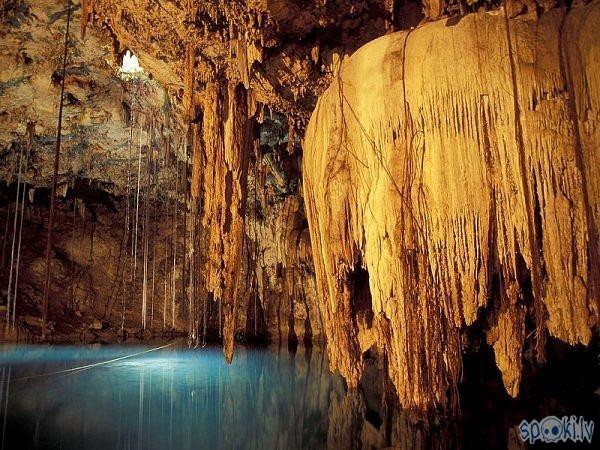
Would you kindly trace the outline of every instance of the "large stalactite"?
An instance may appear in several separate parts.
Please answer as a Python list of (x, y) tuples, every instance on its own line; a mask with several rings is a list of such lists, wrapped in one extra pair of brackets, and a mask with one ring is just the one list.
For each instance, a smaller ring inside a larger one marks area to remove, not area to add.
[(389, 375), (405, 408), (454, 407), (461, 374), (461, 355), (468, 344), (465, 331), (470, 327), (484, 328), (508, 393), (518, 395), (523, 354), (530, 349), (543, 362), (546, 333), (570, 344), (588, 344), (598, 321), (598, 166), (597, 161), (600, 88), (598, 66), (592, 62), (600, 53), (595, 26), (600, 22), (600, 2), (575, 10), (556, 9), (536, 19), (509, 19), (501, 12), (476, 14), (434, 22), (410, 31), (387, 35), (364, 46), (342, 65), (336, 79), (318, 102), (304, 140), (304, 191), (331, 365), (345, 376), (350, 386), (356, 386), (362, 374), (362, 353), (374, 345), (384, 350), (389, 366)]
[(240, 277), (245, 225), (244, 223), (251, 124), (248, 112), (248, 98), (245, 88), (240, 84), (215, 81), (207, 84), (203, 93), (202, 110), (202, 144), (196, 144), (195, 151), (192, 182), (192, 197), (199, 198), (202, 190), (201, 222), (208, 235), (206, 253), (207, 257), (206, 265), (203, 269), (206, 290), (213, 295), (218, 304), (218, 320), (224, 343), (224, 350), (228, 362), (232, 360), (236, 325), (236, 306), (241, 282)]

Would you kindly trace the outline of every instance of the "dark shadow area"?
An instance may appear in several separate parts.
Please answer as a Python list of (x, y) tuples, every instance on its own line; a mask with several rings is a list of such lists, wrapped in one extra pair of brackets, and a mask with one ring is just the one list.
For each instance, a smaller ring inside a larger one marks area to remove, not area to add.
[(361, 265), (359, 261), (348, 275), (348, 283), (351, 294), (351, 312), (352, 316), (355, 321), (364, 322), (367, 326), (367, 328), (371, 328), (374, 316), (372, 308), (372, 299), (369, 284), (369, 272)]

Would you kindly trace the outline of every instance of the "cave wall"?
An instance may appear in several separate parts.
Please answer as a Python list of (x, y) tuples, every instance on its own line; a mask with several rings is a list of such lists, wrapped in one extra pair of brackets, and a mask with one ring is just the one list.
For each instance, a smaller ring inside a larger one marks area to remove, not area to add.
[[(77, 338), (79, 332), (104, 321), (115, 331), (122, 325), (130, 330), (140, 329), (142, 322), (142, 286), (145, 225), (154, 230), (151, 241), (156, 279), (168, 273), (164, 248), (173, 241), (173, 234), (167, 225), (173, 222), (174, 183), (177, 161), (183, 158), (176, 146), (181, 134), (167, 92), (145, 72), (128, 74), (122, 72), (110, 33), (101, 29), (90, 30), (84, 40), (79, 36), (80, 7), (73, 3), (67, 57), (61, 151), (59, 164), (57, 221), (52, 251), (50, 314), (56, 333)], [(20, 330), (25, 338), (39, 334), (39, 311), (43, 291), (44, 251), (42, 245), (46, 239), (62, 73), (62, 52), (68, 13), (65, 2), (48, 0), (41, 2), (4, 2), (0, 33), (2, 37), (0, 81), (0, 154), (2, 245), (1, 279), (2, 301), (12, 299), (17, 306), (16, 331), (12, 326), (5, 337), (13, 339)], [(165, 328), (162, 307), (160, 320), (156, 317), (156, 329), (183, 328), (177, 315), (170, 314)], [(123, 298), (126, 306), (126, 321), (122, 321)], [(151, 308), (150, 300), (146, 298), (149, 317)], [(133, 275), (134, 260), (140, 262)]]
[(390, 34), (365, 45), (343, 64), (338, 75), (316, 106), (305, 136), (303, 170), (305, 199), (330, 363), (355, 387), (363, 371), (362, 353), (375, 345), (384, 351), (389, 365), (389, 374), (404, 408), (456, 407), (456, 388), (461, 376), (461, 356), (468, 344), (465, 331), (474, 326), (485, 330), (508, 394), (517, 396), (524, 353), (543, 361), (547, 334), (574, 345), (588, 345), (598, 321), (598, 175), (597, 168), (598, 65), (593, 63), (600, 50), (596, 31), (600, 22), (600, 2), (571, 10), (556, 9), (540, 16), (509, 19), (501, 10), (440, 20), (409, 31)]
[[(116, 37), (113, 30), (90, 13), (90, 3), (73, 2), (70, 30), (61, 154), (59, 167), (57, 220), (52, 252), (50, 316), (56, 339), (77, 339), (81, 332), (91, 338), (114, 338), (115, 333), (143, 336), (167, 332), (190, 333), (192, 341), (225, 340), (231, 355), (233, 340), (302, 340), (321, 337), (308, 231), (298, 183), (299, 146), (292, 157), (287, 150), (290, 124), (284, 117), (275, 127), (281, 139), (260, 141), (267, 127), (263, 107), (234, 76), (231, 81), (210, 74), (191, 45), (182, 59), (166, 63), (153, 51), (169, 52), (165, 41), (140, 48), (146, 36), (142, 32), (133, 43), (142, 66), (142, 73), (126, 74), (119, 69), (129, 33)], [(44, 251), (60, 89), (62, 47), (68, 14), (65, 3), (52, 0), (37, 2), (21, 0), (3, 4), (0, 86), (0, 175), (4, 182), (0, 189), (0, 223), (3, 250), (1, 290), (3, 303), (13, 297), (14, 282), (10, 283), (12, 246), (18, 252), (21, 210), (24, 218), (17, 295), (17, 326), (23, 338), (39, 334), (39, 311), (43, 289)], [(135, 32), (140, 24), (133, 25), (127, 20), (163, 20), (163, 12), (124, 19), (119, 25)], [(15, 227), (15, 202), (20, 161), (22, 170)], [(121, 16), (128, 17), (128, 11), (142, 12), (129, 3)], [(255, 204), (246, 206), (249, 194)], [(12, 265), (13, 282), (17, 264)], [(12, 330), (5, 337), (16, 338)]]
[[(178, 129), (168, 96), (162, 87), (145, 76), (127, 79), (119, 72), (120, 62), (113, 50), (112, 38), (106, 30), (98, 29), (90, 30), (85, 39), (80, 39), (79, 33), (80, 7), (75, 3), (73, 10), (65, 84), (65, 107), (63, 117), (63, 137), (61, 159), (59, 169), (59, 189), (76, 178), (91, 180), (111, 192), (124, 193), (130, 151), (136, 152), (139, 138), (146, 145), (148, 127), (139, 116), (153, 116), (157, 124), (153, 138), (161, 147), (167, 140), (174, 140)], [(9, 182), (18, 171), (18, 152), (13, 151), (13, 146), (23, 145), (28, 122), (34, 124), (34, 146), (29, 162), (31, 171), (24, 174), (26, 181), (39, 186), (50, 186), (51, 182), (62, 74), (62, 54), (67, 15), (64, 2), (49, 0), (40, 2), (19, 1), (3, 16), (0, 31), (3, 40), (0, 53), (0, 152), (3, 162), (0, 166), (0, 177)], [(134, 151), (129, 146), (132, 123), (134, 130)], [(168, 178), (170, 167), (165, 167), (162, 177)]]
[[(292, 348), (298, 343), (309, 343), (323, 340), (322, 327), (318, 306), (309, 232), (302, 196), (300, 166), (302, 157), (299, 141), (290, 136), (284, 117), (274, 114), (263, 119), (258, 143), (251, 158), (248, 180), (247, 213), (246, 229), (248, 258), (244, 273), (249, 277), (251, 289), (247, 292), (249, 296), (247, 314), (250, 318), (249, 325), (254, 326), (255, 316), (261, 316), (276, 340), (289, 344)], [(256, 312), (255, 299), (263, 300)]]
[[(72, 342), (79, 340), (108, 339), (113, 341), (118, 335), (125, 338), (181, 330), (185, 319), (179, 310), (172, 317), (172, 220), (158, 204), (148, 204), (150, 221), (140, 221), (137, 266), (134, 271), (134, 259), (131, 255), (133, 239), (126, 232), (124, 211), (126, 207), (124, 199), (112, 198), (99, 189), (94, 192), (103, 202), (96, 202), (82, 195), (80, 190), (70, 190), (58, 206), (52, 256), (52, 282), (50, 292), (49, 320), (54, 341)], [(44, 196), (49, 194), (41, 190), (25, 205), (23, 227), (17, 230), (23, 236), (20, 252), (15, 328), (6, 327), (4, 339), (34, 340), (39, 333), (41, 304), (45, 278), (45, 259), (44, 255), (48, 210)], [(2, 297), (7, 299), (11, 242), (11, 238), (3, 240), (1, 272), (3, 276)], [(145, 278), (146, 282), (146, 334), (142, 328), (142, 316)], [(148, 239), (149, 260), (144, 274), (144, 244), (146, 235)], [(4, 222), (6, 210), (2, 209), (2, 228), (12, 230), (12, 213), (7, 228)], [(145, 211), (145, 201), (140, 208)], [(6, 314), (6, 304), (1, 310)], [(149, 235), (144, 232), (147, 225)]]

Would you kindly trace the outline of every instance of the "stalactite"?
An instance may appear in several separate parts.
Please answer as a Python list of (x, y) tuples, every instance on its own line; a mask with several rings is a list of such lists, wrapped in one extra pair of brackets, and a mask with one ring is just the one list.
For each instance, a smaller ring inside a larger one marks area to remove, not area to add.
[(94, 0), (82, 0), (81, 5), (80, 33), (82, 39), (86, 38), (85, 37), (87, 25), (89, 24), (90, 19), (93, 20), (94, 10)]
[[(518, 149), (520, 175), (524, 200), (526, 207), (527, 232), (528, 236), (527, 242), (531, 259), (531, 280), (533, 291), (536, 328), (536, 344), (535, 349), (538, 362), (543, 363), (545, 359), (545, 321), (543, 309), (540, 252), (538, 245), (540, 238), (537, 234), (537, 225), (534, 216), (534, 201), (531, 184), (536, 181), (531, 179), (531, 173), (527, 170), (526, 153), (523, 132), (522, 114), (519, 102), (520, 93), (516, 70), (516, 59), (518, 50), (513, 43), (513, 38), (507, 10), (507, 0), (503, 0), (506, 37), (514, 103), (514, 115), (515, 139)], [(518, 384), (514, 392), (518, 389)]]
[[(203, 172), (203, 185), (213, 187), (204, 195), (204, 208), (202, 212), (202, 223), (208, 231), (208, 259), (205, 271), (205, 279), (207, 290), (213, 294), (219, 305), (219, 322), (223, 318), (222, 330), (225, 358), (230, 362), (233, 356), (235, 328), (235, 317), (241, 256), (244, 236), (244, 213), (246, 194), (249, 134), (246, 89), (233, 83), (223, 86), (219, 81), (207, 84), (204, 95), (203, 135), (206, 167)], [(193, 169), (200, 170), (200, 166)]]
[[(305, 136), (303, 166), (305, 199), (331, 367), (345, 375), (350, 386), (358, 385), (363, 369), (362, 352), (375, 344), (386, 353), (389, 376), (405, 409), (439, 408), (456, 411), (463, 350), (469, 345), (467, 327), (483, 327), (508, 393), (517, 396), (525, 350), (535, 349), (538, 361), (543, 361), (545, 333), (572, 344), (590, 342), (593, 325), (598, 323), (597, 298), (588, 242), (595, 242), (593, 216), (587, 212), (585, 197), (589, 187), (582, 173), (588, 169), (577, 163), (577, 138), (573, 121), (595, 112), (575, 112), (569, 103), (596, 96), (597, 86), (581, 83), (570, 96), (563, 93), (568, 81), (560, 67), (562, 42), (569, 41), (568, 52), (581, 56), (592, 43), (588, 35), (562, 26), (566, 10), (553, 10), (534, 21), (509, 20), (505, 15), (469, 14), (450, 27), (445, 20), (380, 38), (359, 49), (340, 69), (337, 79), (319, 101)], [(442, 44), (459, 39), (464, 44), (459, 48)], [(578, 59), (577, 73), (590, 70)], [(528, 339), (529, 328), (538, 328), (534, 339)], [(593, 141), (593, 131), (587, 130), (585, 138)]]
[[(192, 303), (192, 308), (191, 319), (193, 328), (192, 330), (195, 334), (195, 345), (200, 344), (199, 321), (199, 311), (197, 299), (197, 288), (198, 284), (197, 280), (198, 242), (199, 216), (203, 159), (203, 155), (202, 140), (200, 135), (201, 125), (197, 123), (193, 123), (189, 125), (188, 134), (191, 144), (192, 157), (190, 187), (189, 193), (190, 197), (190, 217), (192, 237), (191, 240), (191, 266), (190, 281), (192, 288), (190, 295)], [(202, 344), (204, 347), (206, 334), (206, 296), (202, 296)]]

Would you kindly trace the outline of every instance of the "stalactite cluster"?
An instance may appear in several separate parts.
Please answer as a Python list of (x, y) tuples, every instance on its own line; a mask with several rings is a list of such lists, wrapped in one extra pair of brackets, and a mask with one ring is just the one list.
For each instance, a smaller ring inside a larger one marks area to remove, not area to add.
[(331, 365), (342, 373), (352, 387), (358, 385), (363, 369), (362, 353), (374, 345), (385, 351), (391, 380), (405, 408), (454, 407), (461, 374), (461, 355), (468, 345), (465, 332), (471, 327), (484, 329), (509, 395), (518, 395), (523, 354), (533, 354), (543, 363), (546, 334), (572, 344), (588, 344), (598, 321), (598, 226), (597, 165), (591, 162), (597, 153), (597, 128), (590, 118), (598, 114), (598, 66), (589, 58), (600, 50), (595, 32), (600, 4), (596, 2), (570, 12), (558, 8), (536, 20), (509, 20), (503, 12), (473, 14), (456, 21), (448, 19), (377, 39), (357, 51), (340, 69), (338, 77), (321, 98), (309, 124), (304, 143), (304, 191)]
[(248, 100), (245, 88), (241, 85), (214, 81), (206, 85), (203, 95), (201, 133), (195, 137), (194, 160), (192, 175), (192, 198), (198, 201), (201, 193), (202, 203), (200, 224), (207, 234), (207, 259), (203, 271), (206, 289), (218, 304), (218, 313), (219, 331), (223, 338), (226, 357), (231, 360), (233, 352), (239, 279), (244, 235), (244, 223), (249, 145), (249, 138), (251, 123), (248, 111)]
[(289, 132), (276, 136), (284, 124), (276, 116), (271, 119), (264, 117), (262, 125), (263, 132), (258, 145), (255, 145), (249, 173), (249, 184), (247, 216), (247, 270), (247, 277), (251, 277), (248, 307), (246, 313), (247, 323), (259, 329), (246, 329), (247, 336), (256, 335), (262, 325), (272, 331), (274, 341), (288, 342), (291, 349), (299, 342), (310, 344), (314, 336), (319, 340), (322, 335), (322, 327), (316, 303), (314, 276), (309, 236), (297, 173), (299, 157), (295, 143), (292, 152), (288, 152), (291, 136)]

